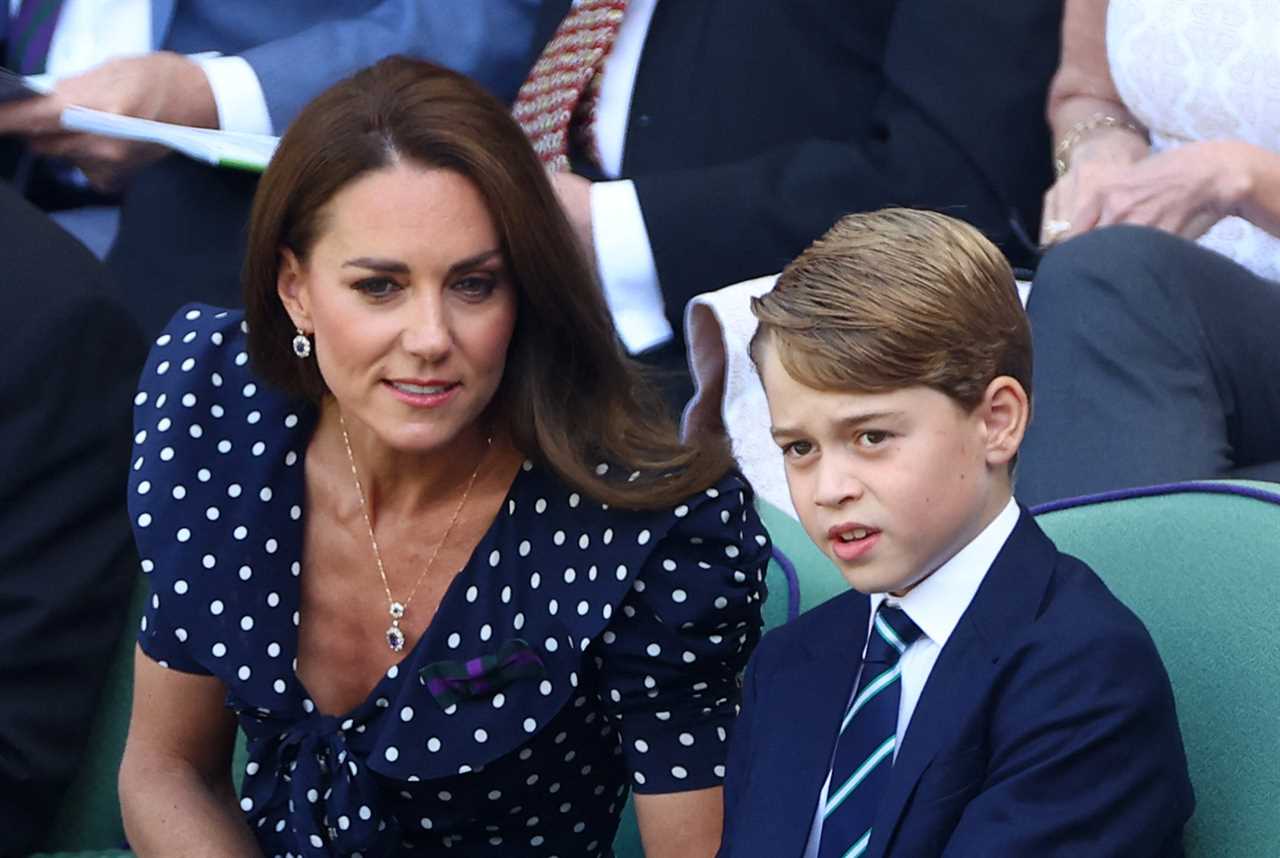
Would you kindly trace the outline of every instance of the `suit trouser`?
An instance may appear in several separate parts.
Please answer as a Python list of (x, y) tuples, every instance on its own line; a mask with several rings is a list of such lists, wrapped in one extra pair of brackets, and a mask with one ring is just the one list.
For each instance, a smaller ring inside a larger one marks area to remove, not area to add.
[(1037, 271), (1029, 305), (1035, 351), (1032, 422), (1019, 459), (1017, 486), (1018, 497), (1030, 504), (1099, 491), (1182, 480), (1221, 477), (1280, 480), (1280, 283), (1261, 278), (1221, 255), (1160, 231), (1134, 227), (1112, 227), (1085, 234), (1048, 252)]

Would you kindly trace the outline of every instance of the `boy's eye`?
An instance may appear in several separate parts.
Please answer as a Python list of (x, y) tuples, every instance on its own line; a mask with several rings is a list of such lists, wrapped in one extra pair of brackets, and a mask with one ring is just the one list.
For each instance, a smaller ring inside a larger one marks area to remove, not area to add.
[(474, 300), (482, 299), (489, 296), (497, 288), (496, 278), (490, 276), (470, 275), (455, 282), (452, 287), (466, 298)]
[(859, 433), (855, 438), (855, 443), (863, 447), (877, 447), (883, 445), (891, 436), (890, 432), (879, 430), (867, 430)]
[(807, 455), (812, 452), (813, 446), (810, 442), (801, 440), (788, 443), (782, 447), (782, 451), (785, 456), (793, 458), (799, 458)]
[(390, 278), (382, 277), (371, 277), (356, 282), (353, 287), (367, 296), (373, 298), (384, 298), (389, 296), (400, 288), (399, 284)]

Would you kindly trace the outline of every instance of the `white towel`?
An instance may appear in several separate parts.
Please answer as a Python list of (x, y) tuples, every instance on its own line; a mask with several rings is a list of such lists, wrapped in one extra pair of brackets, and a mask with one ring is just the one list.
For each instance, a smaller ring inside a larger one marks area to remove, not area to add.
[(696, 296), (686, 310), (685, 323), (690, 363), (696, 392), (683, 413), (684, 433), (701, 430), (726, 431), (741, 470), (754, 487), (758, 496), (795, 518), (780, 453), (769, 432), (770, 421), (765, 393), (747, 350), (758, 324), (750, 309), (750, 299), (771, 290), (778, 275), (769, 275)]

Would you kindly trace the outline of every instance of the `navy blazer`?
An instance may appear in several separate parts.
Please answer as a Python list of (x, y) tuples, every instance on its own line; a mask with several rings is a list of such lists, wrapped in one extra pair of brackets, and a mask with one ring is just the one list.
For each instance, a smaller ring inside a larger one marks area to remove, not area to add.
[[(1194, 805), (1169, 679), (1145, 627), (1083, 562), (1059, 552), (1026, 510), (937, 659), (908, 727), (865, 856), (1009, 858), (1182, 856), (1182, 829)], [(742, 712), (732, 735), (726, 787), (725, 830), (719, 858), (797, 858), (803, 853), (843, 712), (847, 707), (868, 625), (869, 598), (850, 590), (767, 635), (747, 668)]]

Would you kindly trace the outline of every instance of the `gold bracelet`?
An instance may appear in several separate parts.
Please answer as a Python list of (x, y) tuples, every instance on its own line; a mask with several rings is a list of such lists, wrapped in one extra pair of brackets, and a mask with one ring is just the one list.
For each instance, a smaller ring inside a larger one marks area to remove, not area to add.
[(1057, 177), (1062, 177), (1069, 169), (1071, 152), (1085, 137), (1101, 129), (1124, 129), (1134, 132), (1145, 139), (1147, 135), (1146, 130), (1132, 121), (1102, 113), (1095, 113), (1073, 125), (1054, 149), (1054, 170)]

